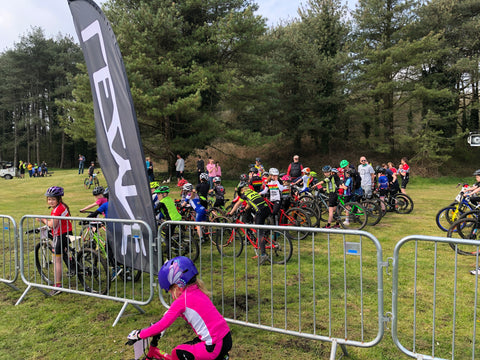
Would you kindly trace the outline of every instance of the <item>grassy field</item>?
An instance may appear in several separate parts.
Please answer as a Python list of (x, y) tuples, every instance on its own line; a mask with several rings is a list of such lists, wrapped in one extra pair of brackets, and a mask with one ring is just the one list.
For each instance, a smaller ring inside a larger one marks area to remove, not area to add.
[[(87, 297), (64, 294), (49, 298), (35, 290), (30, 291), (24, 301), (18, 306), (13, 306), (22, 293), (0, 284), (0, 314), (2, 321), (0, 328), (0, 359), (133, 359), (133, 349), (124, 345), (126, 335), (133, 329), (143, 327), (159, 319), (164, 310), (157, 299), (145, 308), (147, 315), (140, 315), (131, 307), (127, 308), (127, 313), (115, 328), (111, 326), (122, 304)], [(458, 191), (454, 186), (460, 181), (473, 182), (468, 178), (421, 179), (413, 177), (407, 190), (415, 203), (415, 210), (409, 215), (388, 214), (377, 226), (364, 228), (381, 242), (384, 261), (392, 256), (396, 243), (406, 236), (415, 234), (443, 236), (436, 226), (434, 217), (437, 211), (451, 202)], [(9, 215), (19, 221), (24, 214), (49, 214), (44, 195), (46, 189), (53, 185), (64, 186), (66, 193), (64, 200), (69, 206), (73, 216), (80, 216), (79, 209), (95, 201), (90, 191), (83, 188), (83, 176), (78, 175), (76, 170), (56, 170), (52, 177), (5, 180), (1, 189), (0, 214)], [(232, 359), (329, 359), (331, 344), (232, 325), (234, 347), (230, 353)], [(417, 284), (417, 307), (427, 307), (433, 296), (437, 296), (437, 317), (448, 318), (452, 310), (448, 297), (443, 295), (456, 291), (463, 296), (457, 305), (457, 321), (461, 324), (471, 324), (470, 315), (463, 315), (461, 309), (466, 306), (472, 306), (475, 278), (468, 274), (475, 264), (475, 258), (458, 257), (458, 284), (432, 290), (432, 284), (420, 278)], [(455, 259), (454, 252), (447, 246), (436, 247), (428, 244), (421, 251), (426, 260), (419, 259), (417, 271), (431, 274), (434, 265), (440, 279), (450, 276), (452, 271), (451, 264)], [(412, 337), (411, 324), (414, 318), (410, 310), (413, 288), (411, 281), (413, 268), (408, 260), (401, 268), (404, 278), (400, 279), (399, 297), (403, 302), (399, 324), (400, 338), (407, 343)], [(351, 359), (406, 359), (393, 343), (387, 329), (382, 342), (373, 348), (360, 348), (348, 347)], [(162, 346), (168, 351), (173, 345), (192, 338), (193, 334), (183, 320), (178, 320), (168, 332)], [(384, 272), (384, 303), (386, 312), (391, 311), (391, 290), (392, 277)], [(457, 331), (461, 336), (457, 348), (471, 348), (470, 330), (458, 326)], [(433, 324), (427, 322), (416, 325), (419, 331), (431, 331)], [(417, 333), (419, 347), (424, 346), (428, 349), (429, 343)], [(404, 252), (409, 257), (414, 251), (413, 246), (406, 246)], [(438, 342), (449, 344), (438, 329)], [(438, 263), (432, 264), (432, 253), (438, 254)], [(25, 287), (19, 279), (16, 284), (22, 291)], [(227, 189), (227, 197), (231, 196), (233, 190), (230, 185)], [(172, 197), (179, 197), (176, 189), (172, 191)], [(104, 179), (100, 176), (100, 184), (105, 185)]]

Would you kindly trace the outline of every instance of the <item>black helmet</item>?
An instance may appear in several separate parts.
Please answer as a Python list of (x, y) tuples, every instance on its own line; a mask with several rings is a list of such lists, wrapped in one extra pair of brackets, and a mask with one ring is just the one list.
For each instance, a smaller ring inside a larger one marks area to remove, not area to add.
[(240, 177), (240, 181), (242, 182), (246, 182), (248, 179), (248, 175), (244, 174), (241, 174)]
[(322, 172), (327, 173), (327, 172), (331, 172), (332, 169), (330, 165), (327, 165), (322, 168)]
[(379, 165), (378, 164), (375, 168), (375, 172), (377, 173), (382, 172), (380, 171), (384, 168)]
[(104, 190), (106, 190), (102, 187), (104, 186), (98, 186), (94, 188), (92, 192), (94, 196), (98, 195), (103, 194)]
[(246, 181), (240, 181), (238, 185), (237, 184), (237, 189), (239, 190), (244, 187), (249, 185), (248, 184)]

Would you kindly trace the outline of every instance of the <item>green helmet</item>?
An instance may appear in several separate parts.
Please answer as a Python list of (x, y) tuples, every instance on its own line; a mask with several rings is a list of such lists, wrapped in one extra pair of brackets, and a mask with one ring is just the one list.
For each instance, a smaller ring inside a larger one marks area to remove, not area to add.
[(167, 186), (162, 186), (158, 187), (158, 188), (154, 190), (154, 193), (169, 193), (169, 187)]
[(347, 167), (349, 164), (349, 162), (348, 161), (344, 159), (344, 161), (343, 159), (340, 163), (340, 167), (343, 168)]

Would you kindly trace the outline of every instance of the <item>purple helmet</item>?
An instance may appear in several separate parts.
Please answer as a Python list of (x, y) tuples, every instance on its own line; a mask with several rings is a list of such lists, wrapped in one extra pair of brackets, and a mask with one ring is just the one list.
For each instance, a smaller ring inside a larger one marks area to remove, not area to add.
[(53, 187), (48, 188), (45, 194), (45, 196), (50, 197), (56, 197), (63, 196), (64, 194), (64, 189), (61, 187), (55, 186), (51, 186)]
[(189, 257), (179, 256), (165, 262), (159, 271), (158, 275), (158, 279), (160, 287), (167, 292), (172, 285), (176, 285), (181, 288), (184, 289), (191, 279), (198, 274), (198, 271), (192, 260)]

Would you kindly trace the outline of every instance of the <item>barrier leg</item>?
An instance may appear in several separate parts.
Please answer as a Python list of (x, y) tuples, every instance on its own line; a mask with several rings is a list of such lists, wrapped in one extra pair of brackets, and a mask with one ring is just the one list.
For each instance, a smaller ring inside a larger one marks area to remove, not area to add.
[[(334, 340), (332, 342), (332, 347), (331, 351), (330, 360), (335, 360), (336, 358), (337, 342), (338, 341)], [(340, 360), (343, 356), (348, 356), (348, 353), (345, 345), (344, 344), (340, 344), (340, 346), (342, 350), (342, 355), (340, 356)]]
[[(30, 290), (33, 286), (29, 284), (21, 296), (16, 303), (15, 306), (19, 305), (23, 300), (26, 295)], [(45, 295), (47, 296), (49, 295), (48, 292), (41, 288), (36, 288)]]
[(18, 291), (19, 291), (21, 290), (14, 285), (10, 283), (4, 283), (4, 284), (9, 286), (15, 290)]
[[(117, 324), (120, 319), (125, 311), (127, 306), (128, 306), (129, 302), (125, 302), (122, 307), (122, 308), (116, 318), (112, 326), (113, 327)], [(138, 310), (140, 314), (145, 314), (146, 312), (139, 306), (135, 304), (130, 304)]]

